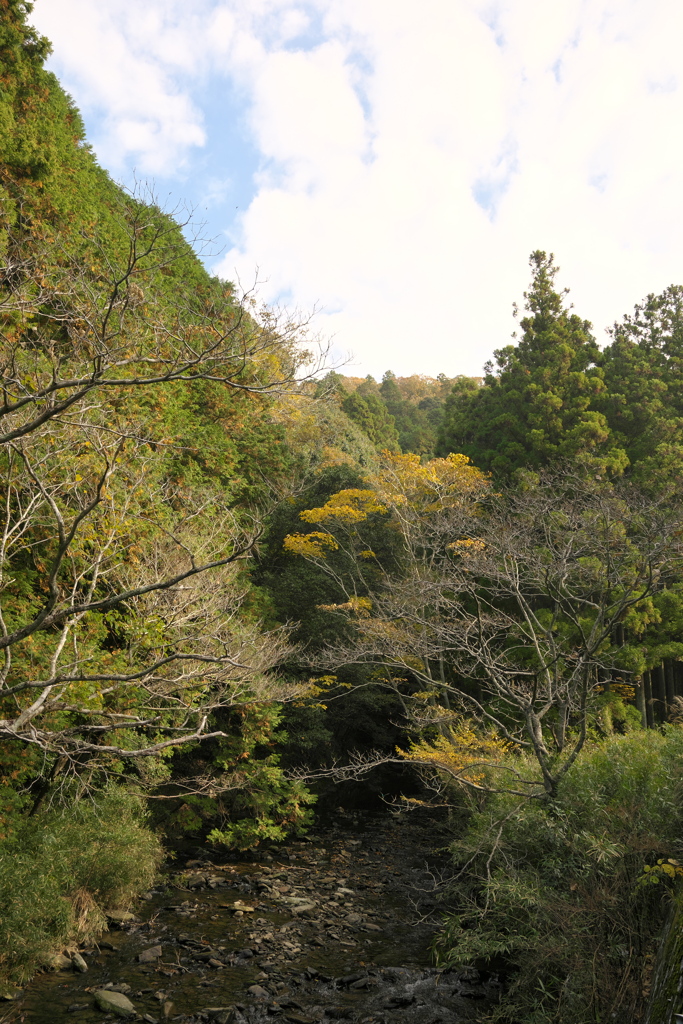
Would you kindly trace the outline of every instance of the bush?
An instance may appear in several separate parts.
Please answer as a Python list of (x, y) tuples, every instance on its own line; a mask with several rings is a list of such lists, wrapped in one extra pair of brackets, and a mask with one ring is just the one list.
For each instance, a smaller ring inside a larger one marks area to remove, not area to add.
[(112, 788), (91, 801), (80, 801), (68, 809), (56, 810), (25, 819), (0, 846), (0, 979), (17, 983), (26, 980), (37, 967), (48, 964), (56, 951), (91, 940), (106, 927), (105, 910), (126, 908), (137, 893), (149, 887), (162, 858), (158, 839), (145, 827), (142, 801), (138, 797), (121, 789)]
[(645, 866), (680, 853), (683, 818), (680, 794), (680, 763), (683, 752), (683, 729), (670, 726), (664, 734), (648, 730), (610, 738), (589, 750), (565, 777), (555, 800), (526, 800), (503, 794), (493, 795), (483, 808), (472, 813), (465, 835), (454, 843), (453, 855), (461, 872), (454, 891), (461, 909), (448, 917), (435, 949), (441, 965), (455, 966), (482, 960), (504, 967), (510, 981), (505, 998), (484, 1020), (543, 1024), (570, 1020), (575, 1024), (611, 1019), (610, 1014), (629, 1020), (642, 1019), (650, 960), (663, 920), (662, 899), (667, 887), (664, 875), (659, 885), (639, 885)]

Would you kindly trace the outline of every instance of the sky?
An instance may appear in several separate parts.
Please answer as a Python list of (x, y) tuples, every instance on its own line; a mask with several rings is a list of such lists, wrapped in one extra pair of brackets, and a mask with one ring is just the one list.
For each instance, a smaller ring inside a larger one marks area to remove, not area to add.
[(163, 206), (190, 210), (210, 244), (203, 259), (210, 271), (249, 290), (256, 281), (263, 301), (308, 313), (351, 375), (479, 374), (494, 350), (510, 343), (515, 326), (511, 310), (529, 284), (528, 254), (539, 248), (554, 253), (576, 313), (591, 321), (600, 344), (609, 341), (605, 329), (647, 295), (683, 280), (683, 4), (664, 0), (396, 0), (46, 0), (36, 0), (31, 20), (54, 44), (49, 64), (79, 107), (99, 162), (122, 184), (151, 183)]

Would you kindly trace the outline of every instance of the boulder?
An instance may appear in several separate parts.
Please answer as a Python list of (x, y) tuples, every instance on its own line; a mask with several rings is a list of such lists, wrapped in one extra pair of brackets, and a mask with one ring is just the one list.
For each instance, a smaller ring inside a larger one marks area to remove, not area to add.
[(298, 916), (302, 915), (305, 916), (309, 916), (316, 911), (316, 905), (311, 902), (303, 902), (292, 905), (290, 909), (293, 914)]
[(98, 1008), (108, 1013), (112, 1013), (118, 1016), (126, 1018), (135, 1015), (136, 1011), (134, 1005), (124, 994), (108, 990), (97, 990), (93, 993), (95, 998)]

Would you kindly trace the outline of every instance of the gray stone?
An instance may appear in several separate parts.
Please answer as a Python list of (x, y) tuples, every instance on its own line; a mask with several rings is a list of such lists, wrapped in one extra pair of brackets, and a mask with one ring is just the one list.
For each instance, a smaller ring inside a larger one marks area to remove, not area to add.
[(133, 1016), (136, 1012), (134, 1005), (124, 994), (107, 990), (98, 990), (93, 993), (98, 1007), (105, 1012), (112, 1013), (118, 1016), (125, 1017)]
[(82, 956), (77, 952), (72, 953), (72, 962), (74, 966), (79, 972), (84, 973), (88, 971), (88, 966), (86, 962)]
[(152, 962), (158, 959), (162, 956), (162, 948), (160, 944), (145, 950), (138, 955), (138, 962), (143, 963), (147, 963)]
[(55, 970), (68, 970), (73, 968), (73, 963), (71, 958), (62, 953), (58, 953), (50, 960), (50, 967)]
[(111, 910), (109, 911), (105, 911), (106, 917), (111, 921), (119, 924), (136, 921), (139, 919), (132, 913), (120, 910)]
[(255, 907), (245, 903), (241, 900), (235, 900), (232, 905), (226, 904), (225, 906), (229, 909), (233, 909), (234, 913), (252, 913), (255, 911)]
[(266, 989), (259, 985), (253, 985), (248, 988), (248, 993), (256, 998), (263, 999), (270, 998), (270, 992)]
[(235, 1012), (233, 1007), (210, 1007), (203, 1010), (202, 1013), (206, 1014), (214, 1024), (232, 1024), (236, 1019)]
[(313, 903), (297, 903), (290, 908), (293, 914), (299, 916), (309, 916), (316, 911), (316, 905)]

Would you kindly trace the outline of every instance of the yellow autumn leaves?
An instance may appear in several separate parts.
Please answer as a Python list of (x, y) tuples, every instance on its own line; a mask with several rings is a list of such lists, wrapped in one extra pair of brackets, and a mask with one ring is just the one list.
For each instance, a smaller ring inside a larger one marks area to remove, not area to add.
[[(299, 516), (304, 522), (327, 528), (323, 530), (290, 534), (283, 540), (287, 552), (321, 560), (331, 551), (338, 550), (339, 544), (334, 535), (335, 530), (352, 528), (369, 520), (372, 516), (405, 515), (427, 516), (453, 504), (476, 499), (487, 487), (487, 476), (471, 464), (467, 456), (454, 453), (443, 459), (434, 459), (423, 463), (417, 454), (399, 454), (383, 451), (379, 472), (367, 480), (369, 487), (344, 489), (331, 496), (323, 506), (302, 511)], [(374, 552), (366, 546), (357, 556), (364, 559), (375, 558)]]

